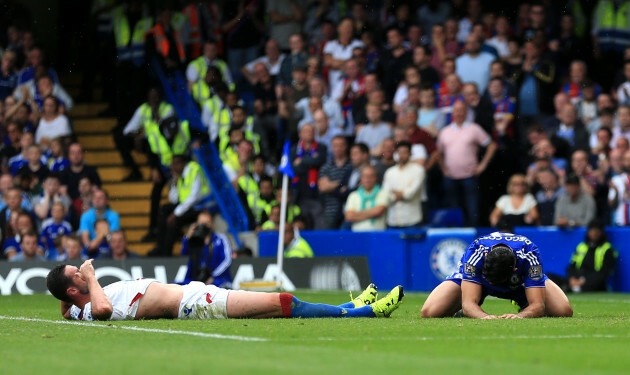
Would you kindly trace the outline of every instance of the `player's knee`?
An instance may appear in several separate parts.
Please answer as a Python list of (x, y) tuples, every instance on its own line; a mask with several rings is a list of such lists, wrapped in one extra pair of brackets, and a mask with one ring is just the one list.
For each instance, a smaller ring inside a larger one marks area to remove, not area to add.
[(554, 317), (572, 317), (573, 315), (573, 310), (572, 306), (568, 303), (566, 303), (554, 309), (549, 315), (549, 316)]
[(429, 304), (426, 303), (422, 306), (421, 311), (421, 317), (424, 318), (430, 318), (439, 317), (436, 313), (435, 309)]

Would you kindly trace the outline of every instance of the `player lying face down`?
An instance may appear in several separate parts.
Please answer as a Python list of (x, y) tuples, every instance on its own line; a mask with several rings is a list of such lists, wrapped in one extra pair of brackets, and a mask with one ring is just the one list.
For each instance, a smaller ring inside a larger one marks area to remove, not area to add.
[[(573, 310), (564, 292), (544, 274), (542, 261), (538, 247), (525, 237), (503, 232), (495, 232), (474, 240), (461, 258), (459, 270), (448, 277), (432, 291), (422, 308), (422, 317), (450, 317), (462, 310), (463, 315), (472, 318), (490, 319), (503, 318), (508, 319), (542, 317), (572, 317)], [(519, 307), (519, 313), (508, 313), (498, 316), (486, 313), (481, 307), (486, 296), (489, 295), (514, 301)]]

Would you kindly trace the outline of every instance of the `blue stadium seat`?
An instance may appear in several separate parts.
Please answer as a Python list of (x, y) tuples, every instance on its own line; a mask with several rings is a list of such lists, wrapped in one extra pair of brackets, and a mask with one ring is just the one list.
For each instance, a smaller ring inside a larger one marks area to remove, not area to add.
[(463, 213), (461, 209), (457, 208), (451, 208), (449, 209), (435, 209), (430, 211), (429, 217), (428, 224), (433, 227), (459, 227), (463, 226)]

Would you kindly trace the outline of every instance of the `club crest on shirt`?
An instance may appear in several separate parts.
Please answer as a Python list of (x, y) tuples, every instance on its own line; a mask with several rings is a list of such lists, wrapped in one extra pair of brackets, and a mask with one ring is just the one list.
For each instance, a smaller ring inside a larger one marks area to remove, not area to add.
[(534, 265), (536, 266), (531, 266), (529, 269), (529, 278), (533, 280), (538, 280), (542, 279), (543, 275), (542, 270), (542, 266), (540, 265)]
[(469, 277), (475, 277), (476, 275), (476, 270), (475, 266), (469, 263), (465, 263), (467, 264), (464, 264), (464, 274)]

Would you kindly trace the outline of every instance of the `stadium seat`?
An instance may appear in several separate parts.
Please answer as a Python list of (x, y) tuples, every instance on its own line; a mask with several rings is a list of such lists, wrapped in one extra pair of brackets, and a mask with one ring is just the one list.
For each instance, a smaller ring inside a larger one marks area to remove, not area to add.
[(431, 210), (428, 222), (430, 226), (435, 227), (459, 227), (463, 226), (463, 213), (461, 209), (457, 208), (452, 208), (450, 209), (437, 209)]

